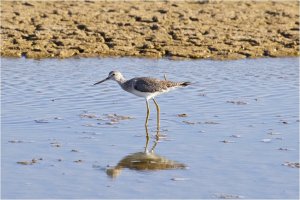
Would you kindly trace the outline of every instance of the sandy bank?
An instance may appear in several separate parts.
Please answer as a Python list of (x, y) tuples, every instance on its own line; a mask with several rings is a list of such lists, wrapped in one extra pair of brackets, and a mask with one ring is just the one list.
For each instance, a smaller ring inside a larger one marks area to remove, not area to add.
[(141, 56), (158, 58), (168, 56), (191, 58), (236, 59), (248, 57), (263, 57), (294, 56), (299, 55), (299, 3), (295, 1), (272, 2), (268, 1), (258, 2), (214, 2), (140, 2), (136, 1), (124, 2), (77, 1), (71, 2), (52, 1), (54, 2), (20, 1), (15, 2), (7, 1), (1, 1), (1, 55), (17, 57), (24, 56), (31, 58), (41, 58), (54, 57), (65, 58), (75, 56), (89, 57), (94, 56)]

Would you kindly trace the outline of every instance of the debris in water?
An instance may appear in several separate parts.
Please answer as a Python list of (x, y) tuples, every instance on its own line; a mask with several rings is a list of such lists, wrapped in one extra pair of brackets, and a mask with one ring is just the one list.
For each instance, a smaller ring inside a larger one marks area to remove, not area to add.
[(36, 159), (34, 158), (30, 161), (18, 161), (17, 164), (26, 165), (31, 165), (37, 163), (38, 160), (43, 160), (43, 158)]
[(232, 101), (227, 101), (225, 102), (230, 103), (238, 105), (245, 105), (249, 103), (242, 101), (236, 101), (230, 100)]
[(175, 181), (182, 181), (191, 180), (189, 178), (185, 178), (173, 177), (175, 178), (171, 178), (170, 180)]
[(11, 143), (23, 143), (23, 141), (19, 140), (11, 140), (7, 142)]
[(295, 149), (284, 148), (280, 148), (277, 150), (286, 151), (290, 151)]
[(300, 164), (296, 162), (295, 163), (291, 162), (286, 162), (283, 164), (281, 165), (287, 166), (293, 168), (300, 168)]
[(105, 115), (107, 118), (112, 120), (115, 121), (125, 120), (134, 119), (134, 118), (129, 116), (125, 116), (114, 114), (105, 114)]
[(289, 122), (285, 119), (280, 119), (280, 122), (278, 123), (289, 124)]
[(184, 113), (176, 115), (179, 117), (188, 117), (188, 115)]
[(49, 123), (49, 121), (44, 119), (41, 119), (37, 120), (33, 120), (37, 123)]
[(59, 117), (54, 117), (55, 120), (63, 120), (63, 118)]
[[(92, 119), (104, 121), (107, 121), (104, 123), (96, 123), (100, 125), (104, 124), (109, 125), (113, 125), (118, 123), (122, 120), (126, 120), (133, 119), (135, 118), (129, 116), (125, 116), (114, 114), (103, 114), (103, 116), (96, 116), (98, 115), (91, 113), (86, 112), (88, 111), (84, 111), (84, 113), (79, 115), (81, 118)], [(96, 125), (92, 124), (86, 124), (82, 126), (92, 127), (96, 127)]]
[(51, 142), (53, 143), (50, 143), (52, 147), (61, 147), (62, 145), (56, 142)]
[(79, 117), (84, 118), (91, 118), (89, 119), (93, 118), (97, 118), (98, 117), (94, 114), (88, 113), (84, 113), (79, 115), (81, 116)]
[(235, 141), (225, 140), (219, 142), (228, 143), (235, 143)]
[(16, 163), (20, 164), (25, 165), (30, 165), (34, 164), (30, 161), (19, 161)]
[(215, 197), (221, 199), (241, 199), (245, 197), (243, 196), (238, 195), (226, 194), (216, 194)]
[(204, 122), (204, 124), (220, 124), (217, 122), (211, 121), (208, 121)]
[(51, 99), (52, 102), (53, 100), (53, 102), (57, 100), (60, 100), (62, 98), (54, 98), (56, 99)]
[(118, 123), (116, 122), (110, 121), (112, 122), (107, 122), (104, 124), (109, 125), (114, 125)]
[(189, 125), (193, 125), (197, 123), (194, 122), (186, 121), (181, 121), (184, 123)]
[(271, 132), (267, 134), (271, 135), (281, 135), (281, 133), (275, 132)]
[(229, 137), (237, 138), (241, 138), (241, 135), (232, 135)]
[(78, 159), (80, 160), (76, 160), (72, 162), (79, 163), (83, 162), (83, 160)]

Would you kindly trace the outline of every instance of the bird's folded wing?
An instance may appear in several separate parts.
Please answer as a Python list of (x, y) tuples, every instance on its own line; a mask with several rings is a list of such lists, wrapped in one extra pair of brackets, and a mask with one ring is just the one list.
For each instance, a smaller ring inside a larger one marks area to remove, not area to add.
[(176, 86), (176, 83), (174, 83), (170, 81), (159, 80), (159, 79), (148, 78), (142, 77), (144, 78), (137, 78), (134, 82), (134, 89), (135, 89), (141, 92), (152, 92), (150, 93), (162, 91), (167, 89), (170, 87)]

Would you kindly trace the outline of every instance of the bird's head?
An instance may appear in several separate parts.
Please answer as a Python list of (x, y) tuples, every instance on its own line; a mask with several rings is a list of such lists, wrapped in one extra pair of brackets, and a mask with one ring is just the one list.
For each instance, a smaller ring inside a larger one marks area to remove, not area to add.
[(107, 78), (104, 79), (100, 81), (95, 83), (94, 85), (102, 83), (108, 80), (113, 80), (119, 82), (123, 80), (124, 80), (124, 78), (122, 74), (120, 73), (122, 72), (116, 71), (112, 71), (108, 74)]

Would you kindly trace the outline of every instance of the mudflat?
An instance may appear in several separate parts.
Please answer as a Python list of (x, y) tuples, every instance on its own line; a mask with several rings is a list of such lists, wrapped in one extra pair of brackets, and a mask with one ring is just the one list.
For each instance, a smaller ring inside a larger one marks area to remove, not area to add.
[(274, 2), (268, 1), (223, 1), (175, 2), (121, 1), (72, 1), (67, 2), (55, 1), (50, 2), (34, 1), (1, 1), (1, 56), (8, 57), (46, 58), (51, 57), (66, 58), (76, 56), (84, 57), (103, 56), (128, 56), (162, 58), (166, 57), (226, 59), (233, 59), (263, 57), (299, 56), (299, 1), (278, 1)]

